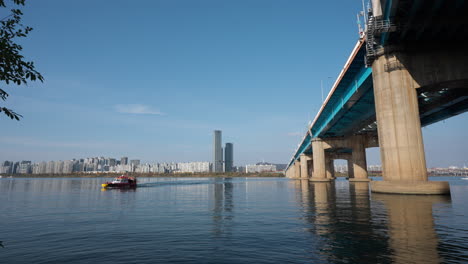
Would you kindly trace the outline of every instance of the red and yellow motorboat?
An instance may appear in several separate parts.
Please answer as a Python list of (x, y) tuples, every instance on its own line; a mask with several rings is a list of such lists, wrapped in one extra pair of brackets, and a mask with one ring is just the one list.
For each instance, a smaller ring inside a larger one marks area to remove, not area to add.
[(126, 175), (122, 175), (113, 179), (113, 181), (104, 183), (101, 186), (104, 188), (136, 188), (137, 186), (137, 181), (135, 177), (130, 177)]

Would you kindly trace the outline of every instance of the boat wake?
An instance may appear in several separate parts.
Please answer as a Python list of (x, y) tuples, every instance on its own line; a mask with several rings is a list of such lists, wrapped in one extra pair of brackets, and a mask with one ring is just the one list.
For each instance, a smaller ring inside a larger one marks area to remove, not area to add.
[(142, 183), (138, 183), (138, 188), (147, 188), (165, 186), (180, 186), (191, 185), (208, 184), (212, 184), (213, 182), (214, 181), (207, 180), (205, 181), (176, 181), (152, 182)]

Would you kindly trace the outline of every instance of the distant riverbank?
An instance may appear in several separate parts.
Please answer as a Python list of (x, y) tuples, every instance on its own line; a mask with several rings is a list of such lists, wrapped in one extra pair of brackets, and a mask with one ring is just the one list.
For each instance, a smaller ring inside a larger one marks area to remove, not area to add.
[[(285, 177), (284, 173), (280, 172), (251, 173), (237, 173), (234, 172), (230, 173), (124, 173), (129, 176), (140, 177), (188, 177), (221, 177), (219, 178), (227, 177)], [(122, 175), (122, 173), (73, 173), (69, 174), (0, 174), (4, 178), (9, 178), (10, 176), (13, 178), (111, 178), (116, 177)], [(444, 174), (428, 173), (428, 176), (434, 177), (435, 176), (441, 177), (446, 176), (465, 176), (467, 175), (448, 174)], [(381, 172), (369, 172), (369, 177), (382, 177)], [(336, 172), (334, 177), (348, 177), (347, 173)]]
[[(254, 173), (231, 173), (124, 173), (129, 176), (140, 177), (283, 177), (285, 176), (282, 172)], [(73, 178), (77, 177), (88, 178), (102, 177), (103, 178), (116, 177), (122, 175), (122, 173), (72, 173), (68, 174), (7, 174), (1, 174), (4, 178), (11, 176), (15, 178)]]

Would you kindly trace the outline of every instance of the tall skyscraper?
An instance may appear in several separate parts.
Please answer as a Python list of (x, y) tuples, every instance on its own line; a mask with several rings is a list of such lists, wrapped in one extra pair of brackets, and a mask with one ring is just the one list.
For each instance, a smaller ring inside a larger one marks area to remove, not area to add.
[(128, 157), (122, 157), (121, 160), (121, 165), (127, 165), (128, 163)]
[(226, 143), (225, 148), (225, 153), (224, 157), (225, 159), (225, 172), (233, 172), (233, 143)]
[(213, 141), (214, 151), (214, 163), (213, 161), (214, 167), (214, 172), (223, 172), (223, 151), (221, 146), (222, 142), (222, 132), (219, 130), (215, 130), (214, 133)]

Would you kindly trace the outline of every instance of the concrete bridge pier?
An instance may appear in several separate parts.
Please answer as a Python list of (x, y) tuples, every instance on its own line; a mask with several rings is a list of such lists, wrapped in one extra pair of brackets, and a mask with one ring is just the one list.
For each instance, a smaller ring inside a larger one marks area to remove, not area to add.
[(350, 180), (354, 178), (354, 175), (353, 162), (351, 158), (349, 158), (347, 159), (348, 175), (348, 180)]
[(295, 166), (292, 166), (288, 168), (285, 172), (285, 176), (286, 178), (290, 178), (290, 179), (294, 178), (294, 169), (293, 167)]
[(298, 160), (297, 159), (294, 163), (294, 179), (299, 179), (300, 177), (300, 172), (301, 174), (300, 167), (300, 161)]
[(327, 155), (326, 162), (326, 178), (331, 180), (335, 180), (336, 179), (334, 173), (335, 173), (334, 168), (334, 159), (332, 157), (328, 156)]
[[(405, 64), (409, 63), (400, 59), (408, 60), (409, 56), (400, 52), (391, 52), (380, 56), (374, 61), (372, 66), (376, 115), (383, 173), (383, 181), (375, 181), (370, 184), (372, 192), (387, 193), (412, 194), (446, 194), (450, 192), (449, 186), (447, 182), (428, 181), (426, 164), (416, 89), (421, 85), (412, 77), (419, 75), (415, 72), (410, 73)], [(410, 59), (410, 64), (415, 69), (420, 68), (425, 71), (438, 71), (414, 59)], [(431, 53), (426, 53), (425, 57), (432, 57)]]
[(302, 153), (300, 156), (300, 179), (309, 179), (309, 170), (308, 166), (309, 160), (313, 159), (310, 157), (312, 156)]
[(285, 172), (285, 176), (290, 179), (295, 179), (296, 175), (296, 167), (294, 162)]
[(351, 139), (352, 150), (352, 154), (351, 158), (353, 167), (352, 168), (354, 178), (349, 178), (349, 181), (360, 182), (367, 182), (371, 180), (368, 177), (367, 168), (366, 155), (364, 141), (365, 139), (361, 136), (356, 136)]
[(312, 177), (311, 176), (310, 181), (317, 182), (325, 182), (330, 181), (326, 174), (326, 164), (325, 149), (324, 142), (319, 138), (316, 138), (312, 139), (313, 161), (313, 167), (314, 169)]
[(313, 161), (312, 156), (311, 154), (310, 158), (307, 163), (308, 168), (308, 172), (309, 178), (309, 180), (311, 176), (312, 178), (313, 172)]

